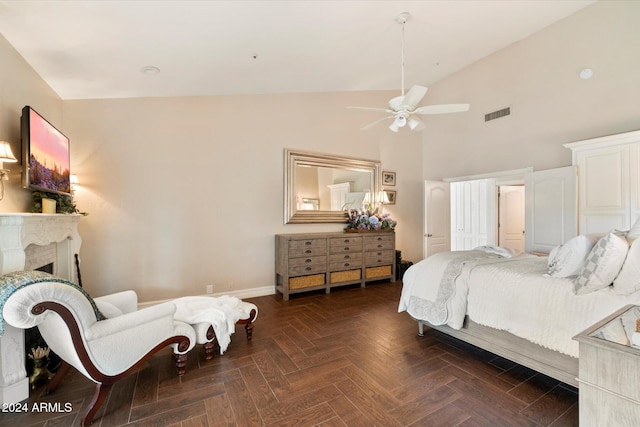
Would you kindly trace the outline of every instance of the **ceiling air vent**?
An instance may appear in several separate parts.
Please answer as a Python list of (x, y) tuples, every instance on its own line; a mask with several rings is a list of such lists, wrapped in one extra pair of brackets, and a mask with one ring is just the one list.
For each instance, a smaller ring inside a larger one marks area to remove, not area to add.
[(493, 120), (510, 115), (510, 107), (509, 107), (489, 113), (485, 114), (485, 122), (487, 122)]

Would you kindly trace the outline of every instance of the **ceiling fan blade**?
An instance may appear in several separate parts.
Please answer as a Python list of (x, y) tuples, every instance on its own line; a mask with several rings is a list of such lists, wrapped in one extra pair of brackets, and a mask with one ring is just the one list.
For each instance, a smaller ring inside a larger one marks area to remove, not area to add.
[(426, 127), (423, 121), (418, 117), (412, 115), (409, 120), (408, 123), (409, 126), (412, 131), (420, 131), (424, 129)]
[(388, 116), (381, 119), (375, 121), (361, 128), (361, 130), (368, 130), (372, 128), (379, 123), (386, 120), (395, 118), (393, 117), (395, 116)]
[(444, 114), (449, 113), (464, 112), (469, 110), (470, 106), (469, 104), (442, 104), (438, 105), (432, 105), (420, 107), (416, 109), (413, 113), (418, 114)]
[(395, 112), (399, 111), (405, 97), (403, 96), (399, 96), (391, 99), (388, 103), (389, 109)]
[(411, 110), (415, 109), (419, 102), (420, 102), (427, 92), (427, 88), (426, 87), (414, 85), (406, 94), (400, 105), (400, 109), (404, 109)]
[(390, 109), (371, 107), (363, 107), (353, 106), (349, 106), (346, 108), (353, 109), (369, 110), (376, 111), (380, 111), (390, 113), (394, 113), (394, 111), (388, 110)]

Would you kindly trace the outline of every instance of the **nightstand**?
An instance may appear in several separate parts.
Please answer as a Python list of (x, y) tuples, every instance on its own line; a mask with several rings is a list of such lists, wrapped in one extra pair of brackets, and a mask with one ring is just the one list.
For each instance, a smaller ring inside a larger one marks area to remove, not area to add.
[(640, 347), (633, 346), (630, 341), (635, 330), (636, 319), (640, 317), (640, 306), (629, 305), (621, 309), (574, 337), (579, 343), (579, 412), (580, 426), (640, 426)]

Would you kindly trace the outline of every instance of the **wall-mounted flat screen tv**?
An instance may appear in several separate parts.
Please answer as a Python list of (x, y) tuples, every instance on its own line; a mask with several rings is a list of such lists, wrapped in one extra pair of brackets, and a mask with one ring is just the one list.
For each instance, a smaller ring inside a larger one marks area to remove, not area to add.
[(23, 169), (23, 186), (36, 191), (51, 192), (71, 196), (70, 171), (70, 154), (69, 139), (29, 106), (25, 106), (22, 111), (21, 127)]

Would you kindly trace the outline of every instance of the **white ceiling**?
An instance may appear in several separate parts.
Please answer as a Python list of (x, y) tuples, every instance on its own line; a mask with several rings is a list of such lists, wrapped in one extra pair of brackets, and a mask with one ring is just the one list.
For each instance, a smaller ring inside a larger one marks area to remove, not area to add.
[[(403, 11), (412, 14), (405, 27), (405, 53), (406, 87), (416, 84), (427, 86), (498, 50), (530, 35), (594, 2), (577, 0), (421, 1), (347, 1), (331, 0), (309, 1), (98, 1), (92, 0), (70, 1), (0, 1), (0, 32), (62, 99), (131, 97), (376, 90), (400, 89), (401, 27), (395, 19)], [(140, 71), (143, 66), (156, 66), (162, 71), (156, 75), (146, 75)]]

